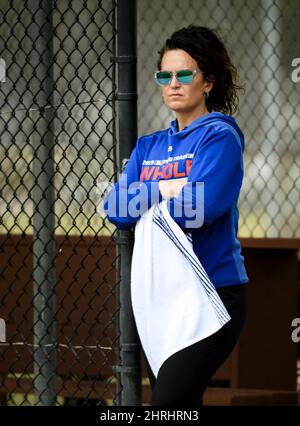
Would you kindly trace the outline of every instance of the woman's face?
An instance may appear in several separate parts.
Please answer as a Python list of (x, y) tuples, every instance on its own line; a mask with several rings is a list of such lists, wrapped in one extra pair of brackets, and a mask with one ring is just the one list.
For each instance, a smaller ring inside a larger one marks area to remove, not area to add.
[[(199, 109), (200, 112), (206, 109), (205, 104), (205, 92), (211, 90), (213, 83), (206, 82), (201, 72), (199, 72), (195, 75), (191, 84), (182, 84), (178, 82), (175, 76), (173, 76), (170, 85), (162, 86), (162, 94), (166, 106), (177, 113), (182, 113), (186, 114), (191, 113), (195, 113)], [(194, 70), (194, 69), (199, 70), (199, 67), (196, 61), (185, 51), (180, 49), (166, 51), (163, 56), (161, 64), (161, 71), (171, 71), (174, 73), (179, 70), (189, 69)]]

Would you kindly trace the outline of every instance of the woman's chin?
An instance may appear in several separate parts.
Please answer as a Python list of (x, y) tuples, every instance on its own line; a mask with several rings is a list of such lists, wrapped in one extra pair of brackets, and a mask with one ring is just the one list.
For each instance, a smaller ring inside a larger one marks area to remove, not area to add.
[(184, 105), (182, 103), (175, 101), (173, 101), (167, 104), (168, 108), (175, 112), (184, 112), (188, 110), (188, 108)]

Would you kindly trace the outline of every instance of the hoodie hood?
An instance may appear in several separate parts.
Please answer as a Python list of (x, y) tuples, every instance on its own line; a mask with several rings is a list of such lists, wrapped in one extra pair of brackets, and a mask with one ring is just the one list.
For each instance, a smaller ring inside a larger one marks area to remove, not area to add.
[(171, 121), (169, 131), (169, 136), (175, 135), (181, 138), (185, 138), (189, 134), (200, 127), (204, 127), (215, 124), (219, 124), (223, 123), (232, 126), (235, 131), (237, 131), (239, 136), (242, 141), (244, 140), (243, 134), (236, 121), (234, 117), (218, 112), (211, 112), (200, 117), (196, 119), (182, 130), (178, 132), (178, 126), (177, 119)]

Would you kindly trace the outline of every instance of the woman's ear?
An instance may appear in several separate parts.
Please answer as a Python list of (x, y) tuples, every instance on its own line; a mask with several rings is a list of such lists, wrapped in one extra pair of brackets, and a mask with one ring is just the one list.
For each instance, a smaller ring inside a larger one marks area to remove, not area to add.
[(212, 90), (214, 83), (215, 78), (213, 77), (215, 76), (211, 75), (207, 77), (205, 81), (205, 90), (206, 92), (210, 92)]

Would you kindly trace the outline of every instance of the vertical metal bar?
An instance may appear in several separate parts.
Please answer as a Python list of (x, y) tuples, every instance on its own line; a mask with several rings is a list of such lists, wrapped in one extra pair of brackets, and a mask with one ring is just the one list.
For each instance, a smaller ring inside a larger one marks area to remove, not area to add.
[[(116, 12), (117, 0), (112, 0), (112, 8), (113, 12), (112, 17), (113, 35), (114, 33), (113, 41), (112, 60), (113, 64), (112, 73), (112, 94), (113, 92), (112, 101), (112, 118), (113, 116), (112, 127), (113, 150), (112, 154), (113, 158), (113, 172), (114, 182), (118, 181), (117, 180), (117, 176), (119, 168), (117, 162), (118, 157), (117, 150), (117, 142), (116, 119), (117, 115), (116, 104), (117, 82), (116, 63), (115, 59), (117, 54), (117, 39), (116, 16)], [(119, 262), (120, 256), (118, 245), (116, 247), (116, 258), (115, 267), (118, 275), (116, 284), (115, 289), (115, 293), (118, 304), (116, 309), (120, 309), (120, 260)], [(116, 384), (116, 395), (113, 401), (113, 405), (122, 406), (121, 393), (121, 389), (122, 389), (120, 373), (117, 371), (115, 371), (115, 375), (117, 379)], [(116, 349), (116, 358), (117, 366), (121, 365), (120, 343)], [(116, 317), (116, 327), (118, 338), (120, 335), (120, 316), (118, 310), (118, 314)]]
[(33, 43), (31, 63), (35, 71), (34, 76), (31, 80), (31, 88), (33, 96), (32, 109), (36, 110), (32, 114), (34, 125), (32, 136), (33, 156), (32, 170), (34, 181), (32, 193), (33, 201), (33, 226), (34, 230), (33, 241), (34, 323), (34, 341), (35, 345), (34, 358), (34, 368), (35, 378), (34, 383), (37, 405), (49, 406), (55, 405), (56, 399), (55, 379), (56, 359), (55, 347), (56, 341), (56, 335), (55, 312), (56, 308), (55, 291), (56, 282), (55, 259), (56, 252), (54, 231), (55, 227), (55, 220), (54, 205), (55, 201), (54, 180), (54, 149), (52, 96), (53, 92), (53, 57), (52, 44), (53, 40), (52, 15), (53, 3), (48, 0), (30, 0), (28, 4), (32, 15), (32, 22), (30, 28), (30, 33)]
[[(118, 79), (117, 97), (118, 105), (118, 136), (119, 170), (123, 168), (124, 160), (128, 159), (135, 144), (137, 136), (137, 94), (136, 71), (136, 0), (117, 0), (117, 55), (116, 59)], [(141, 377), (140, 354), (140, 345), (131, 305), (130, 282), (130, 269), (133, 245), (133, 235), (131, 231), (118, 231), (117, 246), (120, 262), (119, 296), (121, 309), (119, 315), (120, 339), (120, 361), (118, 368), (121, 385), (121, 405), (132, 406), (141, 405)]]

